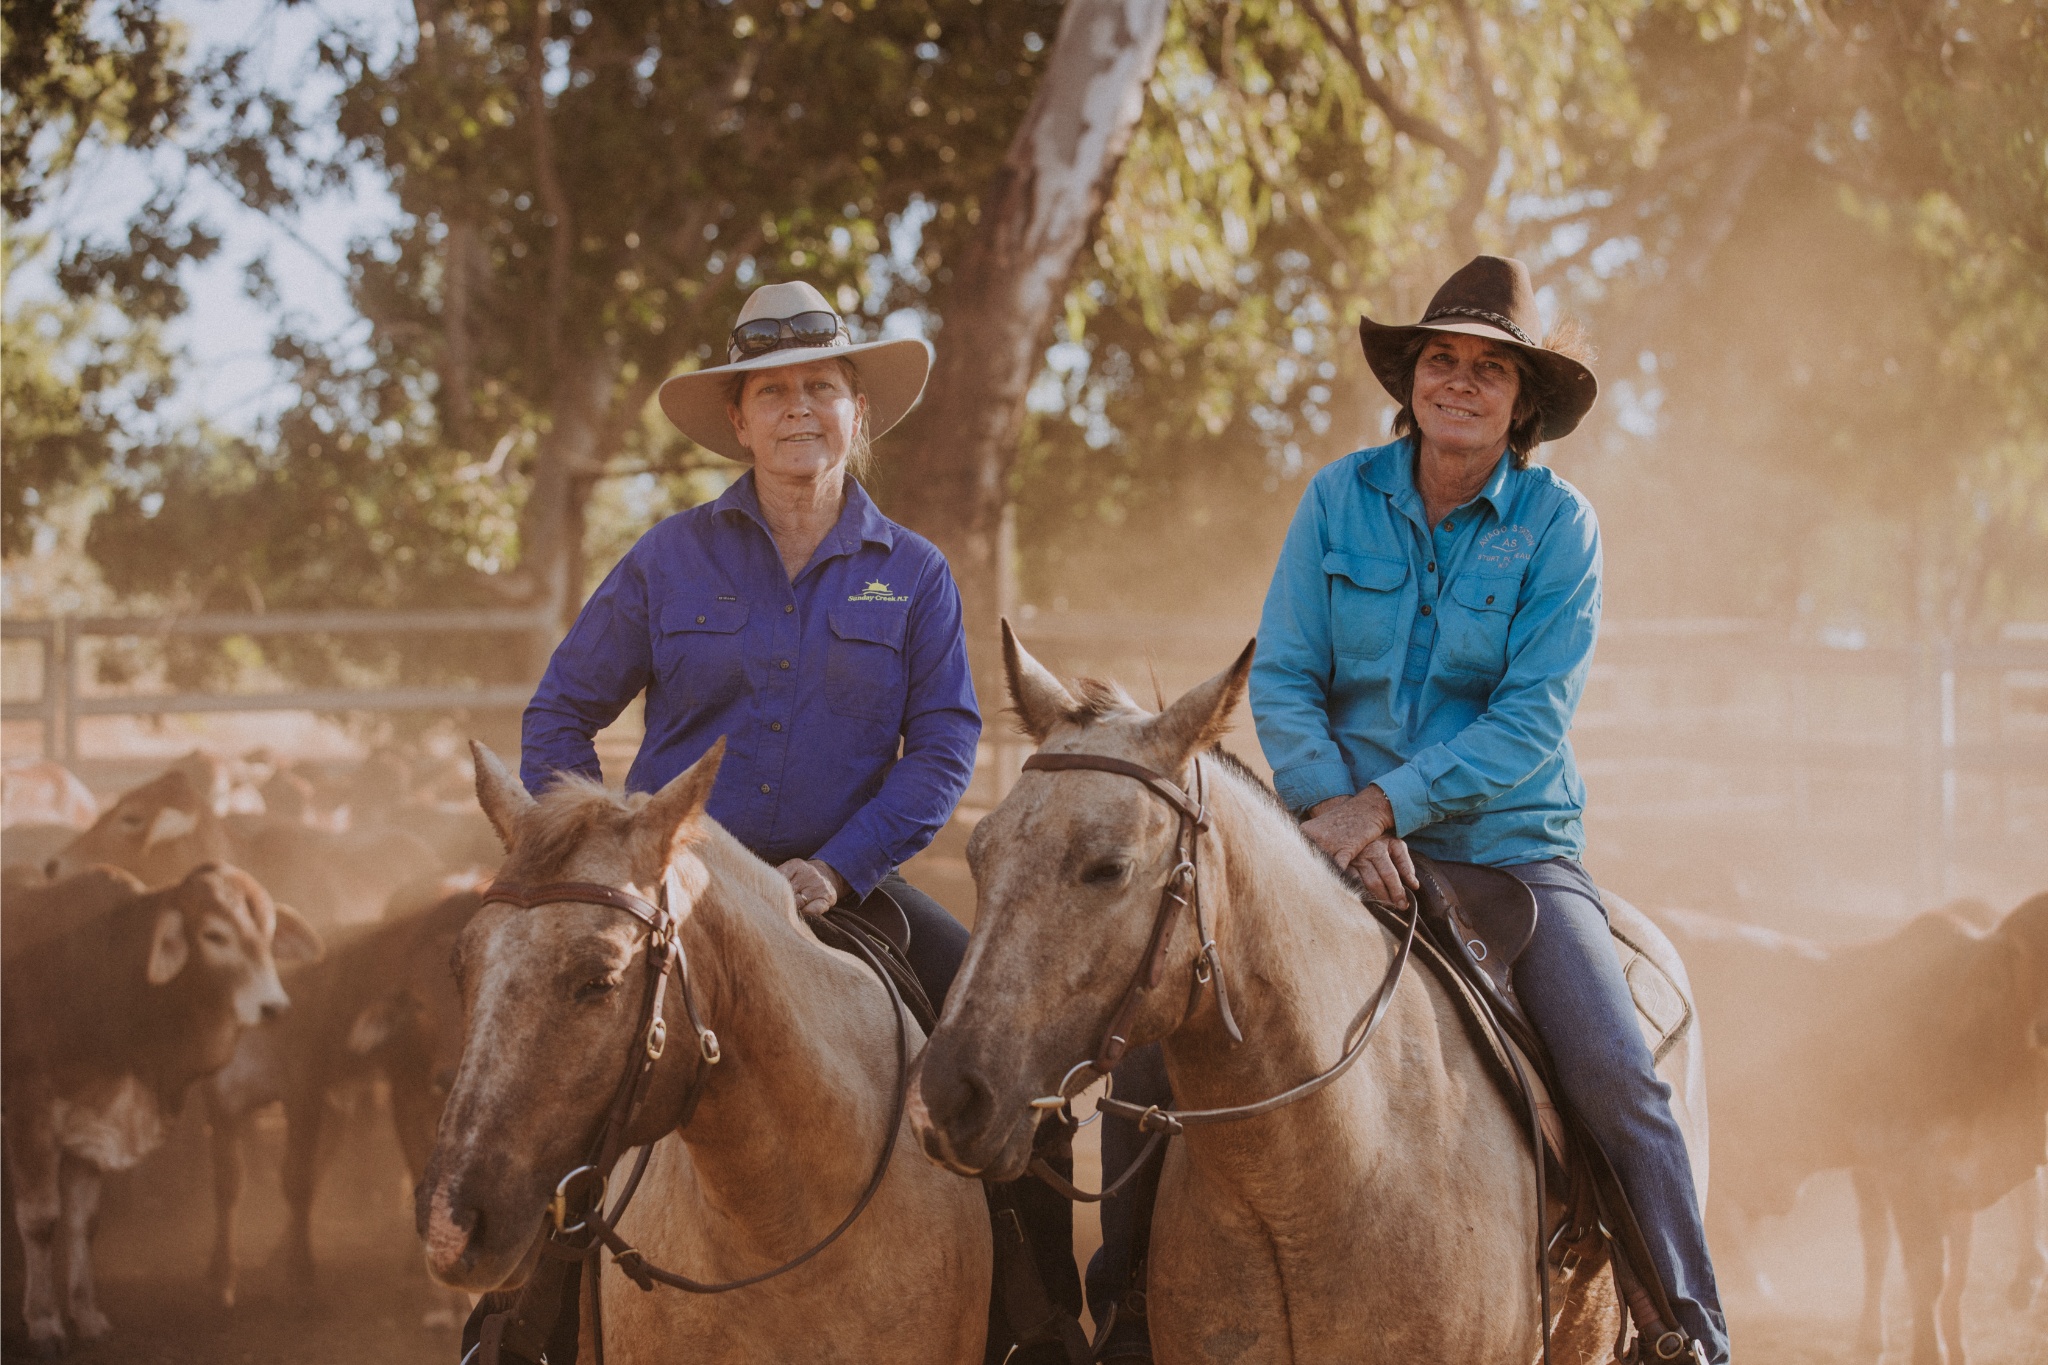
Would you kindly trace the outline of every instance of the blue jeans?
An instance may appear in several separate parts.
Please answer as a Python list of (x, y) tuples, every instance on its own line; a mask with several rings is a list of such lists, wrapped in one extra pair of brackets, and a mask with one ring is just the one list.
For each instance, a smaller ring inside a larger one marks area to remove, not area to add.
[(1557, 859), (1503, 868), (1528, 885), (1540, 906), (1535, 936), (1513, 969), (1515, 991), (1549, 1051), (1564, 1099), (1608, 1155), (1626, 1192), (1682, 1328), (1704, 1346), (1715, 1365), (1729, 1360), (1728, 1338), (1683, 1135), (1671, 1111), (1671, 1090), (1655, 1073), (1652, 1056), (1639, 1031), (1631, 992), (1616, 960), (1604, 907), (1589, 874), (1573, 859)]

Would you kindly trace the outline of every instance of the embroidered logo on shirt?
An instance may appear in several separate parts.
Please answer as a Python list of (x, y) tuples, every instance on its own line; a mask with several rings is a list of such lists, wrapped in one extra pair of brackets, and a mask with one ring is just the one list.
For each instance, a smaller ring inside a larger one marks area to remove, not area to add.
[(1497, 569), (1508, 569), (1530, 560), (1537, 539), (1531, 529), (1518, 525), (1500, 525), (1486, 532), (1475, 544), (1473, 554), (1477, 563), (1482, 566)]
[(894, 595), (887, 583), (871, 580), (861, 593), (849, 596), (848, 601), (859, 602), (878, 602), (899, 603), (909, 601), (907, 595)]

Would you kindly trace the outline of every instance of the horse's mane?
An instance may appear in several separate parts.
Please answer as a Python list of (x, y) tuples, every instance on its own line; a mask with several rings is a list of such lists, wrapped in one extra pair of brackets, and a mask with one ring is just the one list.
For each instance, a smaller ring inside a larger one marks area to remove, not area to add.
[[(1354, 875), (1339, 867), (1326, 852), (1301, 833), (1299, 823), (1274, 788), (1251, 768), (1219, 743), (1206, 750), (1204, 755), (1215, 760), (1220, 768), (1239, 782), (1251, 795), (1282, 817), (1282, 821), (1302, 847), (1353, 892), (1363, 893), (1363, 886)], [(1123, 686), (1115, 681), (1083, 676), (1074, 680), (1071, 688), (1077, 704), (1066, 718), (1077, 724), (1085, 725), (1109, 719), (1146, 720), (1154, 716), (1137, 703)]]
[[(647, 793), (619, 793), (583, 776), (565, 775), (521, 818), (515, 850), (508, 858), (500, 879), (517, 882), (549, 881), (586, 841), (597, 835), (624, 836), (630, 823), (651, 798)], [(712, 866), (714, 895), (723, 887), (729, 901), (731, 891), (741, 885), (735, 878), (753, 876), (749, 888), (780, 910), (788, 899), (788, 888), (774, 870), (711, 818), (705, 815), (692, 845), (698, 856)]]
[(1302, 847), (1353, 892), (1363, 893), (1363, 885), (1353, 874), (1338, 866), (1328, 853), (1300, 832), (1300, 824), (1274, 788), (1234, 754), (1217, 744), (1205, 752), (1220, 768), (1281, 817), (1282, 822)]

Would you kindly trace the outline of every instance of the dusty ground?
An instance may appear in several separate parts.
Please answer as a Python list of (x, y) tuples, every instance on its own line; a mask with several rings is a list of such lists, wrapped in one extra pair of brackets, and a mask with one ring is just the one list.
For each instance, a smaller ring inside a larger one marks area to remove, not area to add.
[[(449, 1303), (425, 1278), (413, 1237), (409, 1182), (385, 1121), (369, 1112), (337, 1125), (342, 1136), (323, 1183), (315, 1224), (320, 1276), (310, 1296), (293, 1289), (268, 1261), (284, 1224), (276, 1173), (282, 1133), (273, 1121), (254, 1142), (242, 1226), (247, 1267), (237, 1308), (211, 1307), (202, 1286), (211, 1233), (210, 1185), (203, 1134), (195, 1112), (188, 1112), (172, 1141), (139, 1171), (111, 1182), (98, 1246), (102, 1305), (117, 1325), (112, 1339), (72, 1352), (81, 1365), (291, 1365), (454, 1365), (459, 1337), (453, 1325), (427, 1326), (424, 1319)], [(1844, 1178), (1812, 1181), (1793, 1216), (1760, 1229), (1756, 1254), (1775, 1291), (1771, 1299), (1728, 1285), (1738, 1365), (1878, 1365), (1853, 1349), (1861, 1281), (1853, 1209)], [(1973, 1279), (1965, 1303), (1970, 1365), (2048, 1365), (2048, 1298), (2022, 1312), (2003, 1298), (2015, 1261), (2016, 1240), (2008, 1209), (1980, 1217)], [(960, 854), (961, 830), (949, 830), (909, 874), (954, 909), (971, 913), (972, 891)], [(1888, 1297), (1891, 1349), (1882, 1365), (1904, 1365), (1907, 1322), (1896, 1264)], [(1076, 1219), (1076, 1253), (1085, 1262), (1100, 1237), (1093, 1209), (1082, 1209)], [(1091, 1128), (1077, 1149), (1078, 1178), (1090, 1188), (1099, 1182)], [(23, 1344), (11, 1326), (5, 1345), (11, 1361)]]
[[(310, 1297), (301, 1297), (267, 1261), (283, 1224), (275, 1174), (280, 1137), (274, 1128), (257, 1139), (243, 1224), (249, 1267), (238, 1307), (225, 1311), (207, 1304), (201, 1285), (211, 1232), (203, 1137), (190, 1114), (168, 1148), (137, 1173), (114, 1183), (99, 1243), (103, 1306), (116, 1323), (116, 1335), (69, 1357), (83, 1365), (308, 1365), (454, 1365), (457, 1341), (455, 1328), (424, 1326), (424, 1316), (446, 1304), (426, 1282), (411, 1233), (410, 1200), (395, 1144), (373, 1114), (346, 1126), (349, 1147), (335, 1157), (324, 1182), (316, 1225), (321, 1276)], [(1758, 1261), (1773, 1283), (1775, 1303), (1729, 1288), (1740, 1365), (1876, 1365), (1853, 1350), (1859, 1277), (1853, 1211), (1844, 1179), (1825, 1177), (1811, 1184), (1793, 1216), (1759, 1230)], [(2007, 1208), (1980, 1217), (1975, 1271), (1965, 1303), (1970, 1365), (2048, 1365), (2048, 1299), (2023, 1312), (2004, 1302), (2016, 1245)], [(1893, 1347), (1883, 1365), (1904, 1365), (1905, 1317), (1895, 1265), (1889, 1317)], [(1084, 1256), (1096, 1245), (1096, 1221), (1086, 1214), (1077, 1222), (1076, 1251)], [(1092, 1186), (1097, 1176), (1088, 1143), (1080, 1153), (1081, 1179)], [(10, 1335), (6, 1357), (14, 1360), (22, 1343)]]

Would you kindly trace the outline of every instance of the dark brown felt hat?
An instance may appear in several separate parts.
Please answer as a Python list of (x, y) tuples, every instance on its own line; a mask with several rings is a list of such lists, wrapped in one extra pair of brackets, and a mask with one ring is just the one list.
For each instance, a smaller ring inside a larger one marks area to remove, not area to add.
[(1403, 346), (1421, 331), (1455, 332), (1499, 341), (1519, 347), (1549, 379), (1554, 394), (1545, 411), (1541, 435), (1546, 442), (1570, 434), (1594, 405), (1598, 389), (1595, 377), (1585, 364), (1541, 345), (1542, 326), (1528, 269), (1519, 259), (1480, 255), (1461, 268), (1438, 289), (1419, 324), (1385, 325), (1361, 316), (1360, 334), (1363, 350), (1377, 378), (1396, 401), (1406, 402), (1413, 376), (1402, 369)]

